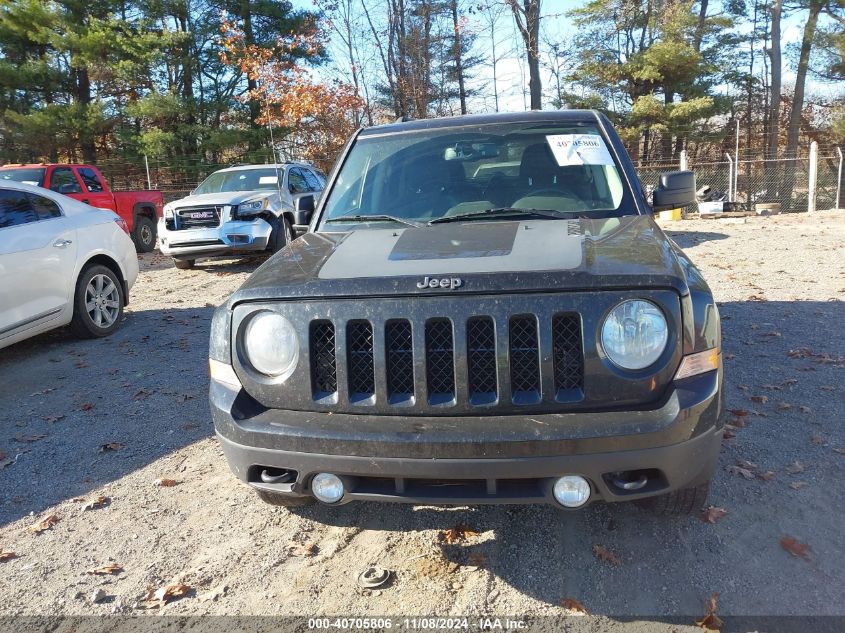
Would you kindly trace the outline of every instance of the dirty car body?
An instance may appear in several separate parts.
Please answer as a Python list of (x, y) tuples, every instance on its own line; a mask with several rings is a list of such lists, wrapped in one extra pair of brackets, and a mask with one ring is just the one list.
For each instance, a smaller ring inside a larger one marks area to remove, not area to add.
[(686, 173), (666, 174), (652, 201), (647, 201), (619, 138), (602, 115), (584, 110), (463, 117), (393, 124), (359, 131), (337, 164), (308, 233), (269, 260), (216, 312), (212, 324), (210, 401), (217, 434), (233, 472), (265, 498), (286, 505), (312, 498), (339, 503), (361, 500), (448, 504), (545, 503), (574, 508), (592, 501), (671, 500), (662, 510), (699, 507), (717, 460), (722, 432), (722, 370), (718, 311), (711, 292), (695, 266), (653, 221), (652, 209), (691, 199), (695, 181)]

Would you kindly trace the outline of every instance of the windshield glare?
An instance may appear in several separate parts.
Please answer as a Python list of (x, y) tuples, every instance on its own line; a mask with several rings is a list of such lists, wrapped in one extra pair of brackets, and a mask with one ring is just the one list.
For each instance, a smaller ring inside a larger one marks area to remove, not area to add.
[(231, 171), (219, 171), (214, 173), (201, 183), (194, 191), (194, 195), (227, 192), (238, 192), (260, 190), (267, 190), (276, 191), (281, 183), (277, 180), (283, 176), (283, 169), (267, 168), (235, 170)]
[[(441, 218), (479, 214), (491, 209), (542, 210), (560, 212), (563, 217), (608, 218), (637, 213), (628, 190), (623, 184), (619, 169), (597, 127), (591, 124), (522, 122), (490, 124), (359, 137), (346, 159), (326, 202), (323, 221), (346, 216), (386, 215), (425, 223)], [(342, 222), (326, 225), (325, 230), (349, 230)], [(355, 225), (363, 221), (358, 219), (348, 222)], [(373, 222), (372, 228), (384, 227)]]
[(17, 168), (15, 169), (6, 169), (0, 170), (0, 180), (10, 180), (36, 186), (43, 186), (45, 172), (45, 168)]

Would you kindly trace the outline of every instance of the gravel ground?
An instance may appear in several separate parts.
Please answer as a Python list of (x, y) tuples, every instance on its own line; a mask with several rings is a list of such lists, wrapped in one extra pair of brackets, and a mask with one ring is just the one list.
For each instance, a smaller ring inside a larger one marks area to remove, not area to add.
[[(728, 511), (715, 525), (696, 519), (654, 519), (633, 506), (596, 504), (581, 512), (563, 513), (547, 507), (448, 508), (364, 505), (291, 511), (266, 506), (231, 476), (215, 440), (206, 402), (206, 350), (210, 313), (257, 265), (256, 261), (220, 262), (181, 272), (160, 254), (142, 255), (141, 272), (123, 328), (107, 341), (77, 341), (61, 330), (0, 351), (0, 490), (0, 551), (16, 554), (0, 564), (0, 615), (162, 614), (311, 615), (435, 614), (562, 615), (561, 599), (576, 599), (600, 619), (587, 618), (601, 630), (697, 630), (691, 617), (703, 615), (707, 597), (719, 591), (718, 612), (730, 622), (730, 615), (844, 615), (845, 564), (843, 531), (845, 440), (843, 425), (845, 350), (845, 220), (841, 213), (668, 223), (666, 228), (702, 268), (719, 301), (723, 322), (728, 407), (746, 415), (731, 415), (734, 437), (726, 440), (709, 502)], [(373, 592), (356, 589), (356, 575), (371, 563), (394, 571), (389, 585)], [(162, 607), (146, 603), (147, 592), (170, 583), (188, 584), (188, 594)], [(789, 554), (779, 543), (786, 536), (808, 546), (805, 558)], [(441, 532), (460, 523), (473, 531), (449, 545)], [(37, 535), (29, 528), (53, 514), (59, 522)], [(123, 571), (103, 576), (85, 572), (114, 563)], [(655, 621), (677, 615), (682, 625), (657, 629)], [(605, 547), (617, 561), (599, 559), (595, 546)], [(173, 487), (155, 485), (160, 477), (176, 481)], [(85, 508), (99, 497), (108, 498), (101, 507)]]

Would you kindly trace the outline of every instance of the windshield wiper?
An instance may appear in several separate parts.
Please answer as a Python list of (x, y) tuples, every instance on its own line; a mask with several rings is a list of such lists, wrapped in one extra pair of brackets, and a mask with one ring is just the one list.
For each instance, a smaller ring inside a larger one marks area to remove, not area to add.
[(354, 214), (356, 215), (345, 215), (325, 220), (325, 223), (352, 223), (375, 222), (392, 222), (404, 224), (417, 228), (420, 228), (426, 225), (412, 220), (384, 214), (368, 215)]
[(566, 212), (550, 209), (520, 208), (502, 207), (478, 211), (474, 211), (439, 217), (430, 221), (429, 224), (441, 223), (482, 219), (520, 215), (557, 219), (571, 219), (581, 217), (577, 212)]

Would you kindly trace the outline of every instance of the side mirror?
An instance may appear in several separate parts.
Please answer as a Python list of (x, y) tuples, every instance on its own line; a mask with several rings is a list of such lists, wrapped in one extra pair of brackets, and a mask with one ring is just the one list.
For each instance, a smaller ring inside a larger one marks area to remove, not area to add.
[(695, 202), (696, 186), (694, 173), (690, 171), (675, 171), (661, 174), (659, 184), (654, 190), (652, 196), (652, 205), (655, 210), (678, 208), (690, 205)]
[(293, 201), (294, 205), (294, 224), (300, 226), (309, 224), (315, 208), (315, 196), (311, 193), (307, 193), (296, 196)]

